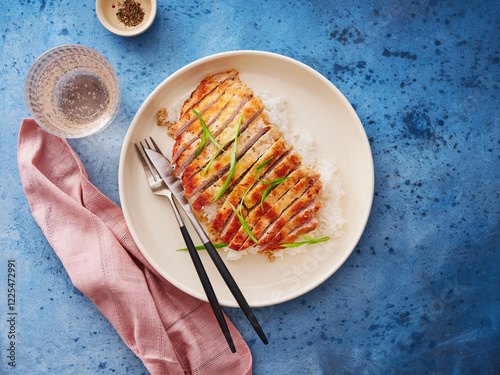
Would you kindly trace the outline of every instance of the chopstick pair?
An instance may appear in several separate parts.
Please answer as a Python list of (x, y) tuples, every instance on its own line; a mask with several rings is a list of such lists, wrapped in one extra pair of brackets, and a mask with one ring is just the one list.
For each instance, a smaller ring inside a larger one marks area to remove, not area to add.
[(145, 139), (146, 148), (140, 141), (140, 147), (135, 143), (135, 147), (140, 159), (150, 187), (154, 194), (167, 197), (171, 205), (187, 248), (215, 316), (233, 354), (236, 350), (231, 335), (214, 291), (199, 255), (174, 201), (174, 197), (181, 206), (189, 219), (216, 267), (240, 307), (264, 344), (268, 344), (268, 340), (251, 309), (235, 281), (219, 254), (196, 218), (185, 196), (182, 184), (173, 173), (173, 169), (168, 160), (161, 152), (154, 140), (150, 137), (154, 150)]

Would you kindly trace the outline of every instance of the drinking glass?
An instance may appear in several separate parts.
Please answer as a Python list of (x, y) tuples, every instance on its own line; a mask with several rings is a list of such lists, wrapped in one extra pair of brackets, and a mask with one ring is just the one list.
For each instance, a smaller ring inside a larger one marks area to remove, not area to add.
[(28, 73), (25, 85), (25, 98), (29, 112), (39, 126), (51, 133), (66, 138), (77, 138), (94, 134), (106, 128), (115, 118), (119, 108), (121, 100), (118, 81), (115, 71), (106, 58), (91, 48), (80, 45), (63, 45), (49, 50), (40, 56), (34, 63)]

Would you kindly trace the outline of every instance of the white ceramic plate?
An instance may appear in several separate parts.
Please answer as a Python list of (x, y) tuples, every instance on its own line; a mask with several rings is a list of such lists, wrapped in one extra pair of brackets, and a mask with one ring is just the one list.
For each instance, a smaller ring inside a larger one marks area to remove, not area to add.
[[(251, 307), (274, 305), (299, 296), (318, 286), (333, 274), (345, 261), (354, 249), (364, 230), (371, 208), (374, 185), (373, 161), (368, 141), (360, 120), (347, 100), (333, 84), (313, 69), (295, 60), (276, 54), (254, 51), (236, 51), (218, 54), (204, 58), (188, 65), (173, 74), (160, 84), (148, 97), (138, 111), (132, 122), (125, 139), (120, 159), (119, 174), (120, 198), (126, 221), (138, 246), (153, 267), (176, 287), (197, 298), (206, 300), (202, 287), (187, 252), (179, 252), (175, 250), (185, 246), (167, 199), (155, 196), (150, 191), (133, 145), (137, 141), (153, 136), (164, 150), (170, 150), (173, 143), (166, 133), (166, 128), (156, 126), (156, 112), (163, 107), (169, 108), (194, 89), (207, 74), (236, 69), (240, 72), (241, 81), (251, 87), (269, 88), (271, 96), (282, 96), (287, 98), (287, 109), (294, 126), (302, 127), (312, 134), (319, 154), (332, 157), (340, 168), (337, 174), (341, 179), (345, 193), (341, 203), (345, 220), (344, 234), (341, 238), (318, 244), (305, 253), (270, 262), (262, 255), (248, 255), (237, 261), (225, 261)], [(232, 307), (238, 307), (234, 299), (206, 253), (200, 253), (221, 305)], [(191, 230), (194, 241), (198, 244), (195, 232)], [(224, 260), (226, 254), (220, 251)]]

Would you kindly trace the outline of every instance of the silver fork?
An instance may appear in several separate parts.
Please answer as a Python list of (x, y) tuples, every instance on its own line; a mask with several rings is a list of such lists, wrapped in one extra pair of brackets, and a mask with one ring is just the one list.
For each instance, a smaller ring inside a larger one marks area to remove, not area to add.
[[(144, 150), (144, 145), (139, 141), (140, 149), (137, 143), (134, 144), (135, 148), (137, 152), (145, 173), (150, 188), (155, 195), (164, 196), (168, 198), (175, 215), (177, 221), (180, 226), (184, 225), (183, 220), (174, 202), (174, 198), (171, 192), (166, 185), (156, 170), (154, 166), (149, 164), (146, 160), (149, 160)], [(159, 152), (159, 148), (152, 138), (151, 141), (155, 150)], [(146, 147), (152, 149), (146, 138), (144, 141)]]
[[(203, 287), (213, 311), (222, 331), (233, 354), (236, 350), (225, 319), (210, 281), (197, 251), (175, 203), (173, 195), (164, 182), (155, 167), (147, 162), (150, 160), (144, 150), (145, 148), (142, 142), (139, 142), (140, 148), (137, 143), (134, 144), (145, 173), (149, 185), (152, 191), (156, 195), (167, 197), (173, 210), (181, 232), (190, 255)], [(162, 152), (152, 138), (151, 139), (154, 148), (150, 146), (147, 140), (144, 140), (146, 148), (155, 150), (160, 153)]]

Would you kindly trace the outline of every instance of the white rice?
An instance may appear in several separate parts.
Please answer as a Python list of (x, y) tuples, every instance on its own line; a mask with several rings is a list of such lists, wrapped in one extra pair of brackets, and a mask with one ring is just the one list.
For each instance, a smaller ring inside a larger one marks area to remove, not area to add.
[[(323, 204), (317, 214), (318, 226), (313, 232), (307, 234), (312, 237), (317, 238), (328, 236), (331, 240), (340, 237), (343, 233), (342, 228), (345, 221), (342, 216), (342, 211), (339, 204), (344, 193), (341, 180), (336, 174), (337, 168), (335, 161), (331, 158), (325, 157), (318, 157), (314, 145), (314, 139), (311, 134), (304, 130), (290, 124), (287, 112), (287, 102), (285, 97), (270, 97), (269, 90), (256, 87), (252, 90), (256, 96), (260, 97), (265, 106), (265, 112), (269, 117), (270, 121), (282, 134), (286, 142), (291, 145), (303, 158), (303, 163), (309, 166), (321, 175), (322, 188), (316, 199)], [(283, 259), (284, 255), (294, 255), (306, 252), (311, 245), (304, 245), (296, 248), (284, 248), (273, 253), (273, 257)], [(225, 248), (228, 260), (240, 260), (244, 255), (257, 253), (256, 248), (251, 247), (241, 251), (237, 251)], [(182, 105), (188, 96), (180, 100), (177, 104), (168, 110), (167, 122), (177, 123)], [(216, 205), (212, 204), (204, 207), (204, 214), (210, 222), (217, 214)]]

